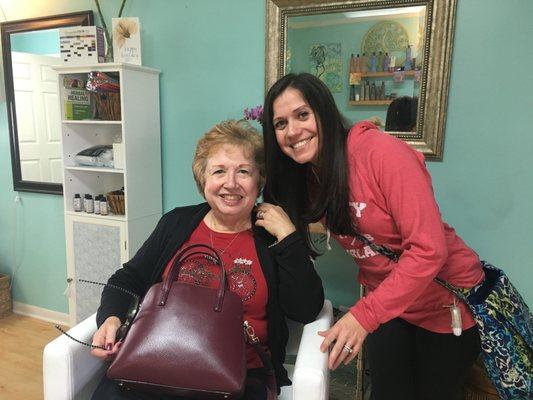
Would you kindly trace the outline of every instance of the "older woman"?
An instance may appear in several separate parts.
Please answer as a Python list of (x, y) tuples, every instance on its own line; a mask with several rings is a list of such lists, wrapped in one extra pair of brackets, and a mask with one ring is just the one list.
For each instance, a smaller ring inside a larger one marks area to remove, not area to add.
[[(282, 365), (287, 337), (286, 317), (304, 323), (314, 320), (322, 307), (324, 298), (322, 284), (312, 264), (309, 251), (289, 218), (280, 207), (270, 207), (267, 215), (260, 215), (256, 221), (252, 217), (253, 208), (264, 183), (263, 149), (261, 136), (247, 123), (227, 121), (215, 126), (199, 140), (193, 164), (193, 173), (199, 190), (208, 203), (176, 208), (164, 215), (153, 232), (134, 257), (109, 279), (109, 283), (125, 288), (143, 296), (154, 283), (161, 281), (172, 264), (173, 258), (182, 247), (195, 243), (205, 243), (218, 250), (224, 262), (231, 290), (241, 297), (244, 307), (244, 318), (252, 323), (256, 333), (271, 355), (278, 387), (291, 384)], [(131, 297), (111, 288), (105, 288), (97, 315), (98, 330), (94, 335), (93, 344), (104, 346), (109, 350), (93, 349), (93, 355), (106, 360), (116, 354), (120, 346), (115, 340), (115, 335), (128, 308)], [(255, 385), (246, 387), (245, 398), (266, 398), (270, 395), (266, 381), (258, 380), (264, 364), (252, 348), (247, 348), (247, 363), (249, 376), (254, 376)], [(103, 378), (92, 399), (145, 399), (163, 398), (124, 390), (107, 378)], [(192, 264), (181, 269), (178, 279), (213, 287), (217, 275), (206, 268)]]

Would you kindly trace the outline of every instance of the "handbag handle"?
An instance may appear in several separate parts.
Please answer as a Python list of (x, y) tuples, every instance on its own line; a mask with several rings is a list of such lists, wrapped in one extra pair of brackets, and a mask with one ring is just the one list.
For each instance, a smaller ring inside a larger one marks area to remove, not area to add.
[[(175, 258), (169, 273), (163, 283), (160, 299), (158, 303), (159, 306), (165, 306), (169, 293), (176, 276), (178, 276), (182, 265), (185, 261), (193, 256), (201, 254), (212, 259), (215, 265), (219, 266), (221, 270), (219, 284), (214, 309), (217, 313), (221, 311), (226, 287), (226, 273), (223, 262), (218, 252), (213, 248), (204, 244), (193, 244), (180, 251)], [(207, 249), (207, 251), (193, 251), (191, 250), (202, 249)]]

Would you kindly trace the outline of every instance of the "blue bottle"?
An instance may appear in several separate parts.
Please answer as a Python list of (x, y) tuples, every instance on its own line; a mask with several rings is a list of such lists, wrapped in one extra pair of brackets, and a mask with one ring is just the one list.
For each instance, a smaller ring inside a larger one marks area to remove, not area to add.
[(408, 45), (406, 51), (406, 58), (404, 68), (405, 71), (408, 71), (412, 69), (412, 51), (410, 45)]
[(370, 72), (376, 72), (377, 70), (377, 58), (375, 52), (374, 52), (370, 58)]

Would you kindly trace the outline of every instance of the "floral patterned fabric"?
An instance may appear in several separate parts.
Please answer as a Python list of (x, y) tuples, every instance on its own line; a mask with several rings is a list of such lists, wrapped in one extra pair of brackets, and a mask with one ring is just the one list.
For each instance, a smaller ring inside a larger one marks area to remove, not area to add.
[(485, 274), (485, 280), (477, 286), (469, 290), (457, 288), (442, 280), (436, 279), (439, 283), (455, 293), (457, 297), (467, 303), (476, 320), (481, 340), (484, 361), (488, 374), (503, 400), (520, 400), (533, 399), (533, 316), (521, 296), (503, 271), (488, 263), (483, 261), (483, 267)]

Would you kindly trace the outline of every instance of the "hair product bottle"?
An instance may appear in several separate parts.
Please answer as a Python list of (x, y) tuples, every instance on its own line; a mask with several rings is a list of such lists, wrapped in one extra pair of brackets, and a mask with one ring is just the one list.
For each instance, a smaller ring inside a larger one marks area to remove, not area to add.
[(87, 213), (93, 213), (94, 211), (94, 204), (92, 196), (90, 194), (86, 194), (84, 200), (84, 211)]
[(82, 204), (81, 197), (79, 193), (77, 193), (74, 195), (73, 204), (73, 208), (75, 212), (81, 212), (82, 210)]
[(360, 64), (361, 72), (363, 73), (367, 73), (368, 71), (368, 58), (366, 55), (366, 53), (363, 53), (361, 57)]
[(386, 52), (384, 57), (383, 64), (383, 71), (388, 72), (389, 72), (390, 64), (390, 55), (389, 57), (388, 52)]
[(354, 61), (355, 65), (355, 72), (358, 73), (362, 72), (361, 69), (361, 58), (359, 54), (357, 54)]
[(376, 72), (377, 68), (377, 59), (375, 51), (371, 56), (370, 59), (370, 72)]
[(406, 58), (404, 66), (404, 70), (407, 71), (411, 70), (412, 68), (412, 51), (410, 45), (408, 45), (406, 51)]
[(395, 56), (391, 56), (390, 59), (389, 72), (394, 72), (396, 65), (396, 58)]
[(100, 214), (103, 215), (108, 215), (109, 211), (108, 210), (108, 204), (106, 200), (106, 197), (102, 195), (100, 199)]
[(384, 58), (384, 56), (382, 52), (380, 51), (377, 57), (377, 71), (379, 72), (383, 72)]
[(94, 213), (96, 214), (100, 214), (100, 195), (97, 195), (94, 200)]

